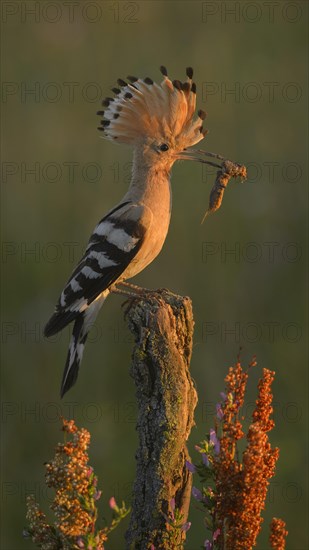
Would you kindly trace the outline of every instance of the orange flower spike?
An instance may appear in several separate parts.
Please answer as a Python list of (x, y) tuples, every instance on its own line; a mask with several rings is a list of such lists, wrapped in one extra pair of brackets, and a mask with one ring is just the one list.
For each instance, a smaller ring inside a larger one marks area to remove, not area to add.
[(270, 526), (271, 530), (269, 540), (272, 550), (285, 550), (286, 536), (287, 538), (288, 532), (286, 529), (286, 523), (281, 519), (277, 518), (273, 518)]

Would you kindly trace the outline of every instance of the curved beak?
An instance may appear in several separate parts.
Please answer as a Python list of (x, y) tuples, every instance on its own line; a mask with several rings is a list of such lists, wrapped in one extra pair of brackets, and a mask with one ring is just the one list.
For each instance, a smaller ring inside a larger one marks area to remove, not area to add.
[(199, 149), (186, 149), (177, 154), (177, 159), (182, 160), (191, 160), (202, 163), (219, 168), (222, 168), (222, 164), (218, 164), (206, 159), (208, 157), (219, 160), (223, 162), (227, 160), (220, 155)]

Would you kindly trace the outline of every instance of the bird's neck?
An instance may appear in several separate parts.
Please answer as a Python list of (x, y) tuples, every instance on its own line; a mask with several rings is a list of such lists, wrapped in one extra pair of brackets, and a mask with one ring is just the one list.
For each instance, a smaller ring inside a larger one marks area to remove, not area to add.
[(133, 158), (132, 177), (130, 187), (128, 193), (130, 200), (141, 202), (153, 209), (156, 205), (163, 210), (170, 212), (171, 208), (171, 197), (170, 174), (171, 172), (159, 166), (147, 166), (140, 151), (135, 151)]

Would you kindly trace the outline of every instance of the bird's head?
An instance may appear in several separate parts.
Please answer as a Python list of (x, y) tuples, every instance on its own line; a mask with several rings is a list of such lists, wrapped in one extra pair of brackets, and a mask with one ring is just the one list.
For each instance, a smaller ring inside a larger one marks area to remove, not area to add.
[(112, 88), (115, 97), (107, 97), (102, 103), (106, 110), (97, 113), (102, 119), (99, 129), (104, 137), (117, 143), (123, 143), (131, 145), (142, 153), (145, 164), (169, 170), (177, 159), (200, 160), (195, 156), (195, 151), (190, 148), (204, 138), (207, 132), (203, 127), (203, 121), (206, 116), (205, 112), (200, 109), (195, 117), (196, 99), (196, 84), (192, 81), (193, 73), (191, 66), (186, 69), (186, 79), (184, 83), (178, 80), (171, 81), (168, 77), (166, 68), (162, 65), (160, 69), (164, 77), (162, 83), (158, 84), (148, 77), (141, 79), (131, 76), (127, 77), (128, 82), (118, 78), (118, 88)]

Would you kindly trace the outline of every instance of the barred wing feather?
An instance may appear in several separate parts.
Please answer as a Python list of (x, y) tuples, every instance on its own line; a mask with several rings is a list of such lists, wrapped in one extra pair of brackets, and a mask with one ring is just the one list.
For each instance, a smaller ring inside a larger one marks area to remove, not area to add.
[(118, 280), (139, 251), (143, 243), (149, 220), (149, 216), (144, 216), (145, 207), (128, 201), (121, 204), (106, 215), (96, 227), (90, 239), (84, 255), (71, 276), (61, 294), (54, 313), (46, 325), (44, 332), (45, 336), (50, 336), (61, 330), (89, 306), (101, 293)]

